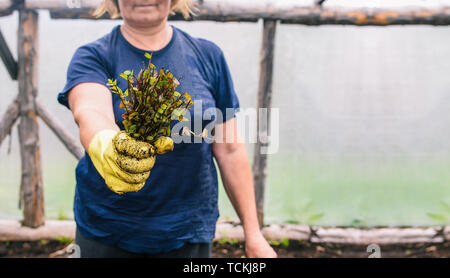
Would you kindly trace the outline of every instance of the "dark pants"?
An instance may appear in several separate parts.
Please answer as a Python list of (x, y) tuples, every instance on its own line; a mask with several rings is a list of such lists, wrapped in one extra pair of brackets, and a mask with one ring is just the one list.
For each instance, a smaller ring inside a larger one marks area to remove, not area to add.
[(140, 254), (132, 253), (116, 247), (107, 245), (84, 237), (77, 228), (75, 242), (80, 248), (81, 258), (210, 258), (211, 254), (211, 243), (187, 243), (180, 248), (168, 252), (156, 254)]

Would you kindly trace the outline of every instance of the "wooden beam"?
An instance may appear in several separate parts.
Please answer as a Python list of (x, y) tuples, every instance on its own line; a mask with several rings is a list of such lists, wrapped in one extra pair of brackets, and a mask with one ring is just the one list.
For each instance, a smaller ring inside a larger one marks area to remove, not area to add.
[[(291, 8), (305, 7), (308, 8), (315, 6), (315, 0), (285, 0), (281, 1), (267, 0), (248, 0), (244, 1), (236, 0), (193, 0), (194, 4), (198, 7), (200, 13), (203, 13), (202, 9), (214, 11), (214, 13), (229, 14), (236, 13), (248, 13), (254, 15), (267, 11), (268, 8), (275, 12), (283, 9), (286, 11)], [(74, 9), (72, 10), (94, 9), (103, 1), (101, 0), (24, 0), (24, 7), (28, 9), (64, 10)], [(12, 6), (14, 1), (10, 0), (0, 0), (0, 9), (6, 9)]]
[[(398, 0), (394, 1), (388, 0), (369, 0), (365, 1), (349, 0), (326, 0), (322, 5), (318, 18), (319, 22), (326, 24), (340, 24), (347, 25), (347, 24), (364, 26), (371, 25), (385, 26), (386, 25), (413, 24), (446, 25), (450, 24), (450, 0)], [(297, 23), (294, 19), (291, 23)]]
[[(256, 22), (259, 18), (278, 20), (282, 23), (287, 23), (307, 25), (321, 25), (325, 24), (344, 25), (356, 25), (360, 26), (375, 25), (379, 26), (405, 24), (450, 25), (450, 0), (368, 0), (364, 1), (356, 0), (326, 0), (320, 5), (314, 0), (287, 0), (283, 1), (271, 0), (251, 0), (247, 1), (233, 0), (205, 0), (196, 2), (198, 9), (197, 13), (191, 20), (232, 21), (245, 21)], [(25, 4), (27, 8), (50, 10), (52, 18), (75, 18), (94, 19), (90, 13), (96, 7), (100, 0), (86, 1), (68, 0), (27, 0)], [(0, 0), (0, 17), (2, 11), (11, 11), (10, 0)], [(80, 8), (70, 8), (68, 3), (81, 3)], [(184, 20), (180, 15), (170, 16), (170, 20)], [(100, 19), (109, 18), (105, 16)]]
[(13, 1), (11, 0), (0, 0), (0, 17), (2, 16), (6, 16), (11, 14), (13, 10)]
[(4, 10), (8, 9), (13, 6), (13, 0), (0, 0), (0, 10)]
[[(290, 224), (282, 225), (276, 224), (266, 225), (262, 230), (263, 235), (268, 239), (276, 241), (282, 241), (286, 239), (302, 241), (313, 243), (334, 243), (359, 245), (366, 248), (368, 244), (395, 244), (422, 243), (438, 243), (450, 240), (450, 226), (420, 227), (397, 227), (375, 228), (359, 228), (313, 227), (305, 225), (294, 225)], [(0, 219), (0, 241), (28, 241), (55, 240), (59, 237), (63, 237), (71, 239), (75, 238), (76, 223), (71, 220), (47, 220), (44, 225), (36, 229), (21, 226), (17, 220), (9, 219)], [(239, 223), (218, 221), (214, 240), (229, 239), (235, 239), (242, 243), (245, 240), (243, 228)]]
[(0, 146), (6, 136), (10, 133), (11, 129), (18, 118), (19, 114), (19, 105), (17, 97), (8, 107), (6, 111), (0, 121)]
[(35, 105), (35, 98), (38, 92), (38, 15), (37, 11), (20, 9), (19, 14), (18, 45), (19, 75), (19, 91), (20, 113), (19, 136), (22, 170), (20, 193), (20, 204), (23, 204), (23, 225), (30, 227), (38, 227), (44, 224), (44, 197), (40, 153), (39, 130)]
[(1, 31), (0, 29), (0, 55), (3, 62), (6, 67), (9, 74), (12, 79), (13, 80), (17, 80), (18, 68), (17, 62), (15, 60), (13, 56)]
[[(188, 20), (205, 20), (225, 22), (242, 21), (255, 22), (262, 18), (264, 19), (277, 20), (281, 23), (309, 25), (322, 25), (326, 24), (339, 25), (349, 25), (366, 26), (371, 25), (380, 26), (406, 24), (450, 25), (450, 0), (367, 0), (363, 1), (357, 0), (327, 0), (320, 4), (315, 0), (286, 0), (282, 1), (272, 0), (249, 0), (245, 1), (235, 0), (195, 0), (198, 10), (195, 16)], [(90, 14), (102, 0), (25, 0), (24, 4), (27, 9), (44, 9), (49, 10), (52, 18), (89, 19), (96, 19)], [(10, 0), (0, 0), (0, 16), (10, 14), (12, 9), (17, 9)], [(168, 17), (171, 20), (184, 20), (180, 14)], [(108, 19), (107, 14), (100, 19)]]
[(63, 124), (56, 119), (47, 109), (39, 99), (36, 99), (36, 108), (38, 115), (55, 134), (61, 141), (64, 145), (78, 160), (82, 158), (84, 154), (84, 150), (80, 144), (71, 136), (69, 132), (66, 131)]
[(352, 244), (370, 244), (374, 243), (381, 244), (417, 243), (424, 242), (444, 242), (446, 239), (443, 233), (444, 227), (415, 227), (403, 228), (399, 227), (373, 228), (362, 229), (349, 227), (344, 228), (340, 227), (319, 227), (314, 229), (310, 241), (315, 243), (324, 242), (328, 242)]
[[(261, 135), (265, 135), (269, 134), (270, 112), (271, 104), (272, 84), (273, 61), (275, 41), (276, 21), (270, 20), (264, 20), (263, 27), (262, 45), (260, 52), (260, 66), (259, 81), (257, 101), (257, 113), (258, 117), (257, 124), (257, 133), (259, 139), (255, 145), (253, 164), (253, 172), (255, 191), (255, 196), (257, 209), (258, 219), (261, 228), (264, 224), (263, 218), (264, 194), (266, 181), (267, 163), (267, 155), (262, 151), (267, 148), (268, 144), (267, 140), (261, 141)], [(262, 121), (260, 119), (260, 108), (267, 109), (266, 119)]]
[(0, 241), (29, 241), (52, 240), (56, 240), (60, 237), (64, 237), (72, 239), (75, 237), (76, 225), (74, 221), (68, 220), (63, 221), (61, 220), (47, 220), (44, 225), (43, 225), (38, 228), (23, 227), (19, 221), (11, 219), (0, 219)]
[[(301, 14), (307, 13), (316, 7), (314, 0), (286, 0), (279, 2), (272, 0), (252, 0), (248, 1), (232, 0), (194, 0), (196, 7), (195, 15), (190, 20), (200, 20), (219, 21), (223, 22), (234, 21), (255, 22), (262, 18), (270, 18), (283, 13), (289, 13), (293, 10)], [(52, 18), (69, 18), (96, 19), (91, 15), (91, 11), (97, 6), (86, 3), (78, 9), (68, 9), (62, 4), (47, 7), (50, 11)], [(169, 20), (186, 20), (180, 15), (169, 16)], [(109, 18), (106, 16), (100, 19)]]
[[(262, 18), (274, 20), (278, 20), (282, 23), (309, 25), (322, 25), (326, 24), (367, 26), (372, 25), (379, 26), (407, 24), (450, 25), (450, 0), (370, 0), (366, 1), (352, 0), (326, 0), (320, 5), (314, 0), (287, 0), (283, 1), (271, 0), (252, 0), (248, 1), (232, 0), (206, 0), (202, 1), (196, 1), (198, 9), (195, 16), (189, 20), (205, 20), (225, 22), (242, 21), (255, 22)], [(97, 6), (90, 1), (81, 1), (81, 8), (75, 9), (68, 9), (65, 1), (47, 1), (46, 8), (50, 10), (52, 18), (74, 18), (94, 19), (90, 12)], [(45, 5), (34, 0), (28, 6), (36, 8)], [(170, 20), (185, 20), (179, 15), (169, 17)], [(102, 19), (109, 18), (105, 15)]]
[(25, 7), (28, 9), (75, 9), (86, 8), (93, 9), (97, 7), (103, 0), (25, 0)]

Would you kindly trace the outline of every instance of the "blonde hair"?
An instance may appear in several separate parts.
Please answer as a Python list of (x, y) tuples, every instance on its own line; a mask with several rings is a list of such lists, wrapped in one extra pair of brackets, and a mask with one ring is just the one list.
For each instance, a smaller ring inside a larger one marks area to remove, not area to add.
[[(108, 13), (112, 19), (115, 19), (121, 17), (120, 11), (119, 9), (118, 0), (103, 0), (95, 10), (92, 14), (95, 17), (100, 17), (106, 13)], [(192, 0), (171, 0), (171, 7), (170, 14), (173, 15), (177, 12), (181, 13), (185, 19), (190, 18), (190, 14), (195, 15), (193, 11), (195, 8)]]

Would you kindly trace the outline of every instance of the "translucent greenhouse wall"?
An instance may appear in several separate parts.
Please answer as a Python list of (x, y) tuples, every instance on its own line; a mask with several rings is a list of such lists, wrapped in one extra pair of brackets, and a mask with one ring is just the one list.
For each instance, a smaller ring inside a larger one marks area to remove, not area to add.
[(450, 214), (450, 109), (450, 28), (426, 26), (366, 27), (325, 27), (313, 28), (294, 26), (281, 26), (278, 30), (277, 42), (275, 55), (273, 107), (280, 108), (280, 152), (269, 159), (267, 204), (266, 209), (267, 221), (297, 221), (312, 224), (337, 225), (424, 225), (444, 221)]
[[(301, 223), (323, 225), (429, 225), (450, 222), (450, 111), (450, 27), (414, 26), (374, 27), (330, 26), (310, 27), (291, 25), (278, 25), (276, 37), (273, 94), (273, 107), (279, 109), (279, 149), (277, 153), (269, 155), (265, 207), (265, 223)], [(48, 108), (64, 123), (73, 136), (78, 137), (78, 130), (69, 111), (56, 102), (56, 95), (64, 85), (67, 66), (76, 48), (107, 33), (122, 21), (50, 20), (47, 12), (40, 12), (40, 58), (39, 95)], [(170, 22), (195, 36), (204, 37), (217, 43), (225, 53), (243, 109), (255, 107), (258, 78), (262, 23)], [(73, 218), (72, 206), (75, 183), (74, 171), (77, 162), (45, 125), (40, 120), (41, 150), (47, 218)], [(0, 218), (22, 217), (18, 206), (18, 195), (20, 180), (20, 160), (17, 131), (14, 127), (12, 134), (11, 149), (8, 155), (9, 137), (0, 146)], [(0, 19), (0, 27), (16, 58), (17, 37), (17, 13)], [(4, 66), (0, 66), (0, 77), (2, 88), (1, 115), (17, 92), (17, 83), (11, 80)], [(235, 219), (236, 215), (220, 183), (219, 200), (221, 219)], [(253, 151), (254, 144), (247, 144), (250, 159)]]

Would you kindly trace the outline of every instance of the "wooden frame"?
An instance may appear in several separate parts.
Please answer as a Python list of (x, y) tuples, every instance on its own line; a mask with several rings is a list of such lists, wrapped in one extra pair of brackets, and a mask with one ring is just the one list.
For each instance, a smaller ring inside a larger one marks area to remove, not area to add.
[[(249, 0), (245, 1), (235, 0), (196, 0), (197, 8), (196, 15), (190, 20), (235, 21), (249, 21), (254, 22), (261, 18), (273, 20), (278, 20), (282, 23), (288, 23), (308, 25), (336, 24), (347, 25), (356, 25), (360, 26), (373, 25), (383, 26), (387, 25), (410, 24), (450, 25), (450, 0), (367, 0), (363, 1), (353, 0), (286, 0), (282, 1), (270, 0)], [(50, 11), (52, 18), (80, 18), (95, 19), (90, 13), (102, 0), (24, 0), (23, 7), (27, 9), (46, 9)], [(0, 0), (0, 16), (9, 14), (16, 8), (20, 0)], [(176, 20), (184, 20), (179, 14), (170, 18)], [(102, 19), (108, 18), (105, 15)]]

